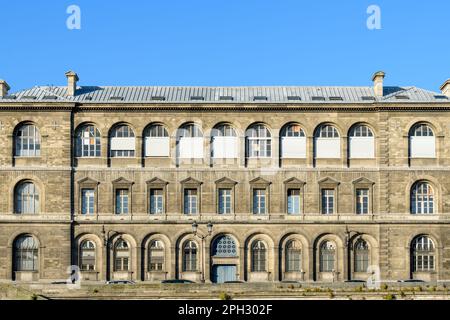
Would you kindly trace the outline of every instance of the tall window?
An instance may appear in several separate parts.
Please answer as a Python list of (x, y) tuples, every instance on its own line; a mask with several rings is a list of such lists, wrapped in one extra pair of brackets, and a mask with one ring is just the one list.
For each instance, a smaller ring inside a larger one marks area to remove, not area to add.
[(87, 125), (80, 128), (77, 133), (76, 154), (77, 157), (100, 157), (101, 153), (101, 137), (100, 133), (96, 127), (92, 125)]
[(409, 138), (410, 142), (410, 158), (436, 158), (436, 145), (435, 136), (431, 127), (426, 124), (418, 124), (411, 129)]
[(281, 158), (306, 158), (306, 136), (302, 128), (297, 124), (289, 124), (282, 130), (281, 143)]
[(116, 214), (128, 214), (129, 212), (129, 190), (127, 189), (116, 189)]
[(119, 125), (114, 127), (111, 133), (110, 144), (110, 157), (135, 157), (135, 148), (136, 144), (135, 139), (135, 135), (132, 129), (127, 125)]
[(366, 241), (360, 239), (355, 243), (354, 248), (354, 266), (355, 272), (367, 272), (369, 265), (369, 247)]
[(189, 123), (184, 125), (177, 130), (177, 149), (179, 158), (190, 159), (199, 159), (203, 158), (204, 154), (203, 141), (203, 134), (199, 126), (193, 123)]
[(267, 205), (266, 198), (266, 189), (253, 189), (253, 214), (266, 214), (267, 210), (266, 205)]
[(322, 189), (321, 192), (321, 213), (324, 214), (333, 214), (335, 210), (335, 189)]
[(114, 250), (114, 271), (128, 271), (129, 269), (130, 257), (130, 252), (128, 243), (122, 239), (120, 239), (116, 242)]
[(198, 196), (197, 194), (198, 190), (196, 189), (184, 189), (184, 214), (197, 214), (198, 212)]
[(368, 214), (369, 212), (369, 189), (363, 188), (361, 189), (356, 189), (356, 213), (359, 214)]
[(29, 235), (24, 235), (17, 238), (14, 243), (14, 271), (38, 271), (39, 267), (39, 263), (38, 258), (39, 247), (38, 243), (35, 238)]
[(35, 125), (31, 124), (24, 124), (16, 131), (15, 140), (15, 156), (20, 157), (36, 157), (40, 156), (41, 143), (41, 139), (40, 134), (38, 129)]
[(218, 191), (218, 208), (219, 214), (231, 214), (232, 212), (232, 189), (226, 188), (220, 188)]
[(262, 124), (256, 124), (248, 128), (246, 132), (247, 150), (247, 158), (266, 158), (271, 157), (271, 152), (272, 148), (271, 143), (271, 134), (267, 127)]
[(164, 196), (163, 189), (150, 189), (150, 214), (163, 214), (164, 212)]
[(427, 272), (435, 270), (435, 246), (432, 240), (427, 236), (419, 236), (413, 240), (412, 245), (412, 262), (413, 272)]
[(148, 255), (148, 267), (149, 271), (163, 271), (164, 269), (164, 262), (165, 258), (164, 247), (163, 242), (159, 240), (155, 240), (150, 243)]
[(411, 214), (434, 214), (434, 192), (432, 187), (429, 183), (425, 182), (417, 182), (413, 187), (411, 193)]
[(234, 129), (231, 125), (227, 124), (221, 124), (212, 129), (212, 157), (221, 159), (230, 158), (238, 158), (239, 141), (236, 133)]
[(82, 189), (81, 192), (82, 199), (81, 200), (82, 204), (81, 209), (82, 214), (85, 215), (90, 214), (94, 214), (95, 194), (95, 190), (93, 189)]
[(334, 243), (330, 241), (325, 241), (321, 244), (320, 249), (320, 272), (333, 272), (335, 269), (335, 260), (336, 248)]
[(287, 243), (286, 248), (286, 271), (289, 272), (297, 272), (301, 271), (301, 245), (299, 241), (295, 240), (292, 240)]
[(349, 155), (351, 159), (370, 159), (375, 157), (375, 142), (374, 135), (372, 131), (368, 126), (364, 125), (357, 125), (351, 129), (350, 133), (349, 142), (349, 149), (350, 151)]
[(251, 268), (252, 272), (263, 272), (267, 271), (266, 266), (266, 246), (263, 241), (258, 240), (254, 242), (253, 243), (251, 249)]
[(96, 258), (95, 245), (92, 241), (88, 240), (84, 241), (83, 241), (80, 247), (80, 269), (83, 271), (94, 271), (95, 269), (95, 262)]
[(26, 181), (21, 183), (16, 187), (15, 192), (15, 212), (18, 214), (34, 214), (39, 213), (40, 202), (39, 199), (39, 191), (35, 184), (31, 182)]
[(323, 125), (316, 130), (315, 137), (315, 158), (340, 158), (341, 156), (340, 143), (340, 139), (339, 134), (337, 130), (334, 126), (328, 125)]
[(214, 241), (213, 250), (213, 256), (220, 257), (234, 257), (238, 256), (236, 243), (232, 237), (227, 235), (223, 235), (225, 236), (221, 236)]
[(159, 124), (154, 124), (149, 126), (145, 134), (145, 157), (168, 157), (170, 154), (170, 138), (167, 129), (163, 125)]
[(193, 241), (187, 241), (184, 246), (183, 249), (183, 271), (194, 272), (192, 271), (197, 271), (197, 246), (195, 242)]
[(301, 212), (301, 190), (299, 189), (290, 189), (288, 190), (287, 201), (287, 208), (288, 214), (294, 215), (302, 213)]

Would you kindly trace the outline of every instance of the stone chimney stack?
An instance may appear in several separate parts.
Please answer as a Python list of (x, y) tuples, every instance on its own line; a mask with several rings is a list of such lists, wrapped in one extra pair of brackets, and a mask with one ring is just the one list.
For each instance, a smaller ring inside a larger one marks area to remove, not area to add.
[(8, 94), (8, 90), (9, 92), (10, 88), (6, 81), (0, 79), (0, 96), (1, 98), (7, 96)]
[(67, 89), (67, 95), (70, 96), (75, 96), (77, 86), (77, 82), (79, 81), (78, 75), (74, 72), (73, 71), (69, 71), (65, 73), (68, 82)]
[(384, 82), (385, 74), (383, 71), (379, 71), (374, 74), (372, 80), (374, 84), (374, 92), (376, 97), (378, 98), (383, 97), (383, 91), (384, 87), (383, 82)]
[(450, 79), (448, 79), (440, 88), (441, 91), (443, 95), (444, 95), (450, 98)]

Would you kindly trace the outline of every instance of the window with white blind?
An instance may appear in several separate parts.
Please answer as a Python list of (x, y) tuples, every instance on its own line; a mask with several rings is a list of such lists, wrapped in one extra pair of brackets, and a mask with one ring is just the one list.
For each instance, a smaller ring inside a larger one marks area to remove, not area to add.
[(235, 131), (230, 125), (226, 124), (221, 124), (212, 129), (212, 143), (211, 150), (213, 158), (238, 158), (239, 140)]
[(89, 240), (84, 240), (86, 241), (83, 241), (80, 247), (80, 259), (79, 264), (80, 270), (85, 271), (93, 271), (95, 270), (96, 260), (96, 254), (95, 250), (96, 250), (94, 242), (93, 242)]
[(301, 213), (301, 190), (299, 189), (290, 189), (286, 192), (288, 192), (287, 197), (287, 208), (288, 214), (293, 215), (297, 215)]
[(315, 157), (320, 159), (321, 158), (330, 158), (328, 159), (337, 158), (341, 158), (341, 148), (340, 137), (338, 132), (336, 128), (330, 125), (323, 125), (316, 131), (315, 138)]
[(200, 129), (198, 125), (194, 124), (187, 124), (179, 128), (177, 132), (177, 140), (178, 154), (179, 158), (186, 159), (200, 159), (204, 157), (203, 138), (203, 134)]
[(418, 124), (411, 129), (409, 140), (410, 140), (410, 158), (436, 158), (436, 145), (435, 136), (431, 127), (425, 124)]
[(246, 132), (246, 154), (247, 158), (267, 158), (271, 157), (272, 148), (271, 139), (271, 133), (265, 125), (261, 124), (255, 124), (250, 127)]
[(170, 156), (170, 138), (167, 129), (163, 125), (159, 124), (154, 124), (147, 129), (145, 133), (145, 157), (166, 157)]
[(299, 125), (295, 124), (289, 124), (282, 130), (281, 139), (281, 158), (306, 158), (306, 136), (303, 130)]
[(374, 135), (372, 131), (368, 126), (362, 125), (356, 125), (350, 132), (349, 143), (349, 147), (350, 153), (349, 155), (351, 159), (371, 159), (375, 157), (375, 140)]
[(135, 157), (135, 148), (136, 146), (135, 135), (133, 131), (129, 126), (125, 125), (119, 125), (114, 128), (111, 133), (110, 142), (110, 153), (111, 157)]

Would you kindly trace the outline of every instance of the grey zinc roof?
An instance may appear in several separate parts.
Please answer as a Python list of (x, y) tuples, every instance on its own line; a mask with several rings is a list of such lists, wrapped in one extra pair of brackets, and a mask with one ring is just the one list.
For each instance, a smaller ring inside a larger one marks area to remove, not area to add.
[[(235, 87), (188, 87), (166, 86), (84, 86), (78, 87), (74, 97), (67, 96), (67, 87), (38, 86), (33, 88), (13, 93), (2, 99), (0, 101), (29, 101), (99, 103), (117, 102), (124, 103), (236, 103), (315, 103), (337, 102), (333, 97), (342, 97), (342, 102), (353, 103), (372, 103), (374, 99), (367, 99), (367, 97), (374, 97), (373, 87), (333, 87), (323, 86), (309, 87), (287, 86)], [(384, 97), (376, 100), (382, 102), (408, 101), (413, 102), (440, 102), (448, 100), (439, 93), (433, 92), (415, 87), (384, 87)], [(220, 100), (221, 96), (232, 97), (232, 100)], [(325, 101), (313, 100), (313, 97), (324, 97)], [(254, 100), (255, 97), (267, 97), (267, 100)], [(192, 100), (192, 97), (203, 97), (203, 100)], [(300, 101), (291, 97), (300, 97)], [(156, 98), (164, 97), (163, 101)], [(404, 100), (405, 95), (408, 99)]]

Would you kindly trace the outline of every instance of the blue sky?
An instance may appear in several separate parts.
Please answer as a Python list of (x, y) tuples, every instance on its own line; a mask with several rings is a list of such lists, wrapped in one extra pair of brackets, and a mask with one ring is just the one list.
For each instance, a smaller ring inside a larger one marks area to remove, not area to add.
[[(134, 0), (122, 1), (80, 0), (48, 0), (32, 1), (1, 1), (0, 22), (3, 39), (0, 43), (0, 78), (8, 81), (14, 91), (37, 85), (65, 85), (64, 71), (72, 69), (80, 75), (80, 85), (215, 85), (219, 86), (262, 85), (371, 85), (371, 75), (379, 69), (387, 73), (386, 83), (392, 85), (414, 85), (435, 91), (450, 75), (450, 40), (448, 36), (450, 1), (444, 0), (415, 1), (407, 0), (344, 0), (303, 1), (299, 0)], [(366, 27), (367, 9), (370, 4), (380, 5), (382, 30), (370, 30)], [(70, 30), (66, 27), (67, 7), (74, 4), (81, 8), (81, 30)]]

